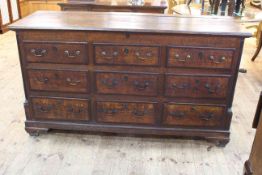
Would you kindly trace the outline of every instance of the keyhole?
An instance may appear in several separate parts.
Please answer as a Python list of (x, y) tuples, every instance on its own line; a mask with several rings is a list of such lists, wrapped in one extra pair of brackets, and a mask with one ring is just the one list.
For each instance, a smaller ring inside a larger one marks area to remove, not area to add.
[(203, 57), (203, 52), (199, 52), (199, 54), (198, 54), (200, 59), (204, 58)]
[(125, 54), (128, 54), (129, 52), (128, 48), (125, 48), (124, 51)]

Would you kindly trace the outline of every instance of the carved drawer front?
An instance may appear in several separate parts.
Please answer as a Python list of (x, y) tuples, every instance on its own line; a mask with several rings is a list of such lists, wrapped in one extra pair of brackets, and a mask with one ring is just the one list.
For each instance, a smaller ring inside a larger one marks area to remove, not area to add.
[(70, 92), (77, 92), (81, 93), (90, 91), (89, 90), (88, 85), (88, 72), (69, 71), (43, 70), (28, 70), (29, 83), (30, 85), (31, 90), (53, 91)]
[(109, 44), (111, 45), (101, 44), (95, 44), (94, 49), (95, 56), (95, 60), (96, 64), (102, 64), (123, 65), (140, 65), (151, 66), (155, 66), (159, 65), (160, 48), (157, 46), (140, 46), (120, 45), (115, 45)]
[(97, 120), (100, 122), (124, 123), (150, 124), (154, 124), (155, 122), (155, 118), (157, 114), (157, 103), (147, 103), (137, 102), (139, 103), (131, 102), (106, 102), (102, 101), (104, 102), (97, 102), (96, 105), (96, 110)]
[(226, 98), (227, 96), (228, 89), (229, 85), (230, 76), (205, 76), (185, 75), (166, 75), (165, 94), (166, 96), (171, 97), (179, 97), (200, 98)]
[(77, 120), (88, 120), (89, 118), (89, 103), (87, 99), (79, 99), (59, 98), (32, 98), (32, 108), (34, 113), (34, 117), (36, 118), (43, 119), (48, 119)]
[(234, 50), (232, 49), (220, 49), (200, 48), (190, 48), (174, 47), (170, 47), (168, 50), (168, 61), (167, 65), (170, 67), (182, 67), (203, 68), (219, 68), (230, 69), (231, 67), (234, 54)]
[(158, 83), (158, 74), (150, 73), (123, 73), (101, 72), (97, 72), (96, 75), (96, 85), (97, 93), (106, 94), (121, 94), (132, 95), (149, 96), (153, 96), (157, 95), (158, 89), (157, 87)]
[(200, 105), (190, 104), (180, 104), (168, 103), (170, 104), (165, 104), (164, 109), (164, 118), (163, 123), (168, 125), (187, 126), (205, 126), (216, 127), (222, 126), (224, 117), (225, 115), (225, 107), (223, 106)]
[(87, 43), (74, 43), (70, 42), (68, 43), (48, 42), (44, 43), (40, 42), (25, 42), (24, 44), (26, 61), (34, 63), (42, 62), (40, 63), (61, 63), (68, 64), (66, 63), (75, 64), (86, 64), (88, 60), (88, 56), (87, 49), (88, 51)]

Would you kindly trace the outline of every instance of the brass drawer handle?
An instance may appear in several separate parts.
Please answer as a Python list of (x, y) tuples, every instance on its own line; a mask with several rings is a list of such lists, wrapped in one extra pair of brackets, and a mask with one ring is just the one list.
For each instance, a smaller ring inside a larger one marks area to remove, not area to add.
[(118, 80), (114, 78), (110, 79), (105, 79), (101, 80), (102, 83), (109, 88), (113, 88), (118, 85)]
[(75, 86), (77, 85), (82, 81), (78, 80), (74, 80), (70, 78), (66, 78), (66, 82), (70, 85)]
[(227, 57), (224, 56), (220, 57), (221, 62), (226, 60), (226, 58)]
[[(212, 119), (213, 117), (214, 119), (214, 114), (210, 112), (206, 112), (205, 114), (200, 114), (198, 117), (203, 120), (207, 121)], [(191, 112), (192, 112), (196, 113), (201, 112), (197, 110), (197, 107), (191, 107)]]
[(72, 107), (68, 107), (67, 110), (68, 112), (76, 114), (81, 114), (81, 113), (85, 111), (83, 110), (85, 109), (81, 108), (76, 109)]
[(188, 83), (183, 83), (179, 85), (178, 85), (175, 83), (173, 83), (172, 86), (174, 88), (181, 89), (185, 89), (190, 88), (190, 84)]
[(138, 52), (135, 53), (135, 54), (137, 58), (138, 59), (143, 60), (143, 61), (151, 58), (152, 57), (152, 53), (150, 52), (148, 52), (144, 55), (147, 57), (140, 56), (142, 55)]
[(214, 119), (214, 114), (212, 113), (208, 113), (204, 114), (201, 114), (199, 117), (201, 120), (208, 121), (212, 119), (213, 117)]
[(178, 119), (181, 119), (185, 117), (186, 113), (187, 112), (181, 111), (171, 111), (173, 112), (169, 112), (169, 116), (170, 114), (173, 118), (174, 117)]
[(210, 55), (212, 56), (209, 56), (209, 59), (213, 61), (215, 59), (214, 56)]
[(132, 114), (139, 117), (142, 116), (146, 115), (147, 114), (147, 110), (141, 111), (140, 111), (137, 109), (136, 109), (132, 111)]
[(186, 62), (188, 58), (189, 60), (191, 57), (191, 56), (189, 53), (185, 58), (181, 58), (179, 54), (175, 54), (175, 59), (176, 59), (180, 62)]
[(113, 54), (114, 57), (118, 55), (118, 52), (116, 51), (114, 51)]
[(115, 50), (112, 54), (108, 55), (106, 51), (102, 51), (101, 54), (104, 58), (110, 60), (117, 56), (118, 56), (118, 52), (116, 51)]
[(40, 106), (40, 105), (36, 107), (37, 111), (44, 113), (47, 113), (51, 111), (51, 109), (52, 111), (54, 107), (52, 106), (54, 105), (49, 105), (51, 104), (44, 106)]
[(108, 114), (113, 115), (119, 112), (118, 111), (117, 109), (106, 109), (105, 113)]
[(112, 108), (114, 109), (107, 109), (101, 108), (103, 109), (99, 109), (98, 112), (101, 112), (109, 115), (113, 115), (119, 112), (117, 111), (119, 110)]
[(141, 83), (138, 81), (134, 81), (133, 84), (134, 85), (136, 89), (140, 90), (144, 90), (150, 85), (149, 81), (145, 81), (142, 83)]
[(217, 59), (215, 59), (215, 57), (211, 55), (210, 57), (209, 55), (209, 60), (211, 60), (213, 62), (217, 64), (219, 64), (225, 61), (227, 59), (225, 58), (227, 57), (223, 56)]
[(221, 87), (221, 85), (219, 84), (215, 86), (214, 85), (213, 89), (209, 83), (206, 83), (205, 86), (206, 90), (207, 89), (209, 94), (213, 94), (217, 92)]
[(67, 50), (65, 50), (64, 53), (67, 57), (72, 58), (74, 58), (80, 55), (81, 52), (78, 50), (74, 52), (71, 52)]
[(30, 51), (34, 56), (38, 57), (42, 57), (46, 55), (47, 51), (46, 49), (31, 49)]
[(101, 55), (106, 56), (107, 55), (106, 51), (102, 51), (101, 54)]
[(43, 84), (47, 84), (49, 82), (49, 78), (47, 77), (40, 77), (42, 78), (37, 77), (37, 78), (34, 79)]

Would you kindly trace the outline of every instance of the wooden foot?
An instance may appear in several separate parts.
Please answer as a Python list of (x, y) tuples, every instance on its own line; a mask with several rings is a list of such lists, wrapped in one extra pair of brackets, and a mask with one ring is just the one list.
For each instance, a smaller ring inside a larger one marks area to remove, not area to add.
[(25, 127), (25, 129), (28, 133), (30, 136), (39, 136), (41, 134), (46, 134), (49, 130), (49, 128), (43, 128), (29, 127)]
[(207, 140), (212, 143), (216, 145), (218, 147), (225, 147), (229, 141), (230, 139), (229, 138), (221, 139), (212, 138), (208, 138)]

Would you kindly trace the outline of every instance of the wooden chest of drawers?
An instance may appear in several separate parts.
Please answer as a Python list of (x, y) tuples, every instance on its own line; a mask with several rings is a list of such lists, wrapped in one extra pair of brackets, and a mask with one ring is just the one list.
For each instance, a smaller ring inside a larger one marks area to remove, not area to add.
[[(232, 114), (231, 109), (234, 91), (243, 45), (244, 38), (252, 36), (240, 28), (233, 18), (187, 18), (156, 15), (116, 13), (82, 12), (38, 12), (10, 26), (11, 29), (16, 30), (25, 91), (26, 131), (33, 134), (52, 129), (95, 131), (123, 133), (196, 137), (204, 138), (224, 145), (229, 141), (230, 125)], [(195, 28), (189, 27), (193, 24), (199, 26)], [(221, 26), (217, 29), (214, 24)], [(77, 20), (77, 16), (82, 16)], [(96, 19), (95, 24), (92, 19)]]

